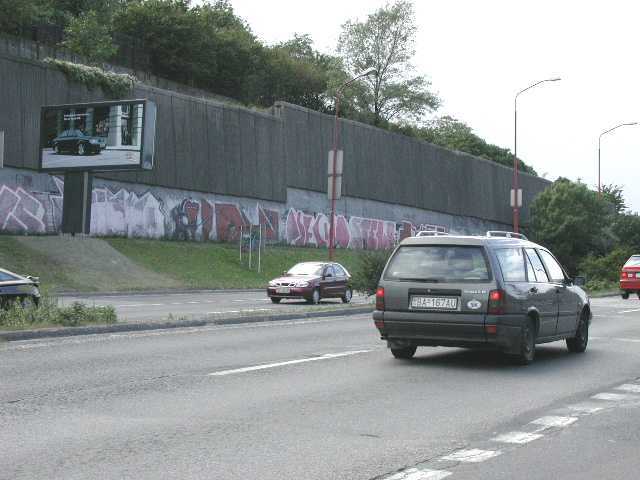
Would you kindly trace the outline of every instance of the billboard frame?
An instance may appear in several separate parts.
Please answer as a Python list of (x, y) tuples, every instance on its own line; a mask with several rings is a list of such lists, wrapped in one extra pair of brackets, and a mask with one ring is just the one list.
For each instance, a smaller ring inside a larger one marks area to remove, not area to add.
[[(154, 164), (156, 136), (155, 131), (157, 124), (157, 107), (154, 102), (146, 98), (134, 99), (77, 103), (69, 104), (45, 105), (41, 106), (39, 132), (39, 145), (38, 150), (39, 154), (38, 165), (38, 170), (45, 173), (56, 174), (76, 171), (99, 172), (149, 171), (153, 169)], [(142, 103), (143, 109), (142, 128), (140, 146), (140, 162), (134, 166), (122, 165), (108, 165), (92, 167), (84, 166), (53, 168), (44, 168), (43, 165), (43, 131), (45, 119), (45, 111), (55, 109), (61, 110), (75, 108), (108, 107), (122, 105), (136, 105)], [(145, 142), (147, 126), (153, 129), (152, 160), (149, 167), (144, 167)], [(150, 112), (154, 115), (152, 125), (148, 125), (148, 120), (147, 116)]]

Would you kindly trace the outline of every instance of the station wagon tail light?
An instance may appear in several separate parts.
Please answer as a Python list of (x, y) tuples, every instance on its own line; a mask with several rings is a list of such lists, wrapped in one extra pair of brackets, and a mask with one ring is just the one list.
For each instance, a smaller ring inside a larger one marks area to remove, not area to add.
[(378, 287), (376, 291), (376, 310), (383, 311), (385, 310), (385, 305), (384, 296), (385, 292), (383, 287)]
[(506, 295), (504, 290), (493, 290), (489, 292), (488, 314), (501, 315), (505, 313), (505, 299)]
[(627, 272), (623, 271), (621, 274), (622, 279), (623, 278), (627, 278), (628, 274), (627, 276)]

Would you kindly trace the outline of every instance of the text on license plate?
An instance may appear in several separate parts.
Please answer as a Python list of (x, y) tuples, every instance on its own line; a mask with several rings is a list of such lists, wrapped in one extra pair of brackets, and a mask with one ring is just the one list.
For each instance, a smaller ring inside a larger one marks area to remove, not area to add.
[(290, 293), (290, 288), (286, 287), (278, 287), (280, 288), (276, 288), (276, 293), (281, 294), (286, 294)]
[(416, 309), (426, 309), (449, 310), (456, 310), (458, 307), (458, 297), (434, 297), (416, 296), (412, 296), (411, 299), (410, 307)]

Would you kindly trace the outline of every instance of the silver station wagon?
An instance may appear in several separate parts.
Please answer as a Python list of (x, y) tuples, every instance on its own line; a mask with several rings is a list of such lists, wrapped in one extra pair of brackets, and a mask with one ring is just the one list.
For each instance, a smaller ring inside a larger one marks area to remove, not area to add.
[(507, 232), (488, 232), (486, 236), (426, 236), (406, 238), (393, 252), (382, 274), (376, 294), (376, 309), (373, 314), (375, 325), (395, 357), (405, 359), (413, 357), (418, 346), (487, 347), (499, 349), (512, 356), (519, 364), (529, 364), (535, 357), (535, 345), (565, 339), (569, 352), (584, 353), (588, 342), (588, 331), (592, 316), (588, 295), (579, 287), (585, 283), (582, 277), (570, 278), (549, 250), (528, 240), (524, 236)]

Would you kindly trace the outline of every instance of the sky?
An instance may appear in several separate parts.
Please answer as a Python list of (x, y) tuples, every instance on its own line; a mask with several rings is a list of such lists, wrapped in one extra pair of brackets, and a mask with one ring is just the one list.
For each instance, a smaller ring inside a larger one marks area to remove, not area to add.
[[(416, 72), (427, 76), (443, 103), (437, 114), (454, 116), (471, 126), (477, 134), (489, 142), (514, 150), (514, 96), (520, 90), (545, 78), (560, 77), (562, 81), (542, 84), (518, 97), (517, 155), (537, 170), (538, 174), (553, 181), (560, 176), (581, 180), (595, 189), (597, 185), (598, 137), (604, 131), (620, 123), (640, 122), (640, 56), (638, 52), (640, 2), (617, 0), (602, 1), (444, 0), (414, 0), (417, 28), (415, 64)], [(256, 35), (269, 44), (289, 39), (296, 33), (310, 33), (318, 50), (328, 53), (335, 52), (342, 24), (349, 19), (363, 19), (387, 2), (376, 0), (327, 0), (311, 2), (303, 0), (231, 0), (235, 12), (247, 21)], [(601, 148), (602, 183), (623, 185), (627, 204), (633, 211), (640, 212), (640, 126), (622, 127), (602, 137)]]

